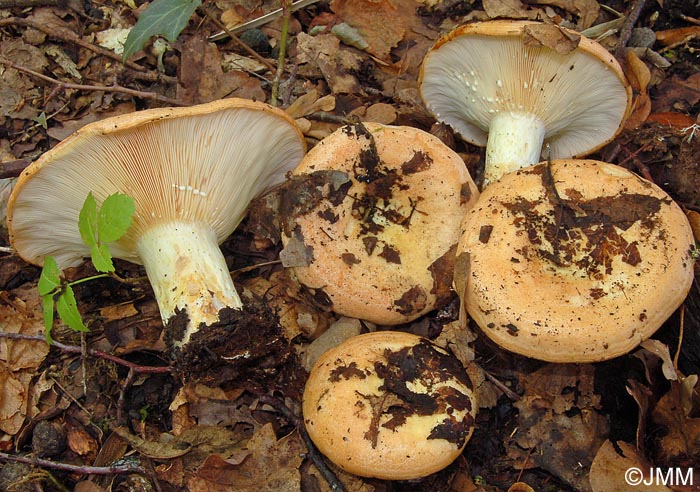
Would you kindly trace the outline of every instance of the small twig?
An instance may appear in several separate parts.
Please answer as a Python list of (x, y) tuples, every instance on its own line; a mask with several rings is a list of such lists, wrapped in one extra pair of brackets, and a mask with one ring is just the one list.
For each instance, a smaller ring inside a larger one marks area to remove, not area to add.
[(626, 18), (620, 30), (619, 38), (615, 50), (616, 57), (621, 58), (624, 54), (623, 52), (628, 42), (635, 24), (639, 18), (643, 9), (646, 0), (636, 0), (629, 14)]
[(130, 473), (136, 473), (145, 474), (145, 470), (140, 466), (127, 464), (125, 465), (106, 466), (102, 467), (98, 466), (74, 465), (56, 462), (39, 458), (11, 455), (6, 453), (0, 452), (0, 460), (5, 460), (54, 469), (87, 475), (93, 474), (96, 475), (108, 475)]
[(308, 435), (301, 419), (282, 401), (275, 397), (264, 394), (257, 394), (258, 400), (261, 402), (269, 405), (279, 412), (296, 427), (307, 449), (307, 455), (319, 472), (329, 485), (331, 491), (335, 491), (342, 492), (346, 490), (343, 484), (337, 477), (335, 473), (329, 468), (324, 459), (315, 446)]
[(487, 379), (492, 383), (499, 389), (512, 401), (519, 401), (521, 397), (489, 372), (484, 369), (484, 373)]
[[(166, 366), (143, 366), (99, 350), (88, 348), (86, 352), (88, 355), (110, 361), (119, 365), (123, 366), (140, 374), (144, 374), (148, 373), (152, 374), (156, 373), (165, 374), (172, 372), (170, 367)], [(46, 338), (42, 335), (30, 335), (19, 333), (12, 333), (0, 332), (0, 338), (35, 341), (41, 341), (46, 343)], [(70, 353), (83, 354), (83, 349), (79, 346), (67, 345), (54, 340), (51, 345), (65, 352)]]
[(673, 362), (674, 369), (678, 372), (678, 363), (682, 346), (684, 335), (684, 320), (685, 306), (683, 303), (680, 308), (679, 335), (678, 345), (676, 351), (674, 355)]
[(186, 104), (181, 101), (169, 98), (153, 92), (146, 92), (115, 85), (109, 86), (103, 86), (76, 84), (64, 82), (42, 74), (21, 66), (3, 57), (0, 57), (0, 63), (19, 71), (30, 75), (59, 86), (64, 89), (68, 89), (90, 91), (94, 91), (115, 92), (127, 94), (138, 98), (151, 99), (171, 105), (178, 106), (182, 106)]
[(234, 34), (205, 7), (201, 5), (199, 8), (215, 25), (221, 29), (242, 49), (252, 57), (264, 65), (273, 73), (275, 72), (276, 68), (270, 61), (263, 57), (240, 39), (239, 37)]
[(0, 19), (0, 28), (15, 25), (23, 27), (29, 27), (41, 31), (52, 38), (75, 44), (97, 54), (114, 60), (137, 72), (133, 77), (152, 82), (161, 81), (171, 83), (177, 83), (177, 78), (168, 76), (159, 72), (153, 72), (140, 65), (130, 61), (124, 61), (121, 56), (113, 51), (83, 40), (78, 34), (66, 28), (58, 28), (38, 22), (30, 18), (9, 17), (5, 19)]
[[(87, 349), (84, 351), (82, 347), (78, 346), (67, 345), (57, 341), (53, 341), (52, 345), (65, 352), (83, 355), (85, 354), (112, 362), (125, 367), (129, 370), (128, 374), (123, 383), (119, 395), (117, 409), (117, 421), (121, 422), (123, 415), (123, 409), (125, 402), (125, 395), (127, 390), (137, 375), (142, 374), (168, 374), (172, 373), (172, 369), (167, 366), (143, 366), (126, 360), (99, 350), (91, 349)], [(0, 338), (4, 338), (20, 340), (46, 341), (45, 337), (41, 335), (29, 335), (17, 333), (10, 333), (0, 332)]]
[(284, 70), (286, 55), (287, 40), (289, 29), (289, 25), (291, 14), (292, 0), (281, 0), (282, 12), (282, 24), (276, 73), (272, 84), (271, 95), (271, 104), (274, 106), (278, 106), (279, 84)]
[(13, 248), (9, 247), (5, 247), (3, 246), (1, 247), (0, 248), (0, 253), (9, 254), (13, 254), (14, 252)]
[(329, 123), (333, 123), (342, 125), (346, 125), (352, 122), (345, 116), (327, 112), (323, 111), (317, 111), (304, 116), (305, 119), (311, 120)]

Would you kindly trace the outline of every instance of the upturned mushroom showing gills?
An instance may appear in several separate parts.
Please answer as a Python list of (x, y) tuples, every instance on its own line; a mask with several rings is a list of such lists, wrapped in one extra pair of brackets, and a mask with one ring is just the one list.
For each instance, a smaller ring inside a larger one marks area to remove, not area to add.
[(457, 458), (472, 435), (475, 417), (478, 407), (471, 382), (464, 368), (456, 358), (426, 339), (412, 334), (395, 331), (384, 331), (355, 336), (323, 354), (316, 363), (306, 383), (302, 403), (303, 420), (310, 438), (324, 455), (343, 470), (356, 475), (391, 480), (405, 480), (421, 478), (443, 469)]
[(239, 309), (242, 305), (219, 245), (239, 225), (253, 197), (284, 180), (285, 173), (296, 166), (305, 152), (305, 141), (295, 122), (283, 112), (263, 103), (233, 98), (186, 108), (158, 108), (110, 118), (85, 126), (46, 153), (22, 173), (10, 198), (8, 209), (8, 223), (11, 241), (18, 254), (28, 262), (41, 265), (46, 254), (54, 256), (61, 268), (79, 265), (91, 252), (82, 242), (78, 227), (79, 210), (90, 191), (99, 204), (108, 196), (119, 191), (135, 199), (134, 220), (126, 235), (109, 247), (114, 257), (144, 265), (166, 327), (176, 314), (187, 317), (186, 328), (172, 332), (166, 329), (166, 340), (175, 347), (182, 346), (200, 326), (216, 323), (223, 308)]
[[(564, 28), (530, 21), (497, 20), (462, 25), (439, 40), (426, 56), (421, 69), (420, 90), (425, 104), (438, 120), (449, 124), (464, 140), (479, 146), (486, 146), (485, 184), (496, 181), (505, 173), (539, 162), (544, 142), (550, 145), (552, 159), (585, 155), (608, 143), (621, 129), (631, 106), (631, 90), (618, 63), (612, 55), (596, 42)], [(538, 41), (544, 36), (560, 36), (569, 43), (550, 42), (558, 51)]]
[(621, 167), (597, 161), (572, 159), (540, 163), (506, 175), (483, 191), (476, 206), (464, 218), (455, 273), (455, 286), (468, 312), (485, 334), (503, 348), (522, 355), (551, 362), (593, 362), (612, 358), (626, 353), (653, 334), (684, 300), (693, 281), (693, 234), (685, 214), (667, 194), (654, 184)]
[(461, 158), (434, 136), (415, 128), (380, 125), (376, 123), (359, 123), (340, 128), (312, 148), (294, 171), (289, 192), (283, 195), (283, 243), (285, 247), (280, 256), (285, 266), (292, 268), (298, 280), (328, 302), (336, 313), (385, 325), (394, 325), (410, 321), (438, 307), (449, 299), (454, 259), (454, 248), (459, 236), (459, 225), (464, 214), (476, 200), (478, 192)]

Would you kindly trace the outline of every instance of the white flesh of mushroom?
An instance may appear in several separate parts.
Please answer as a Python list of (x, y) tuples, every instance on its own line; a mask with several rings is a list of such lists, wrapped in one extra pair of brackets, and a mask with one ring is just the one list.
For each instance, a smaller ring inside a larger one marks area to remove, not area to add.
[(107, 119), (84, 127), (43, 156), (29, 168), (19, 180), (10, 202), (8, 220), (12, 242), (19, 254), (30, 263), (42, 264), (46, 255), (53, 255), (61, 268), (79, 265), (91, 253), (79, 238), (78, 217), (82, 203), (90, 191), (101, 204), (111, 193), (122, 192), (134, 198), (136, 209), (133, 222), (125, 236), (109, 245), (112, 256), (144, 265), (165, 323), (180, 309), (186, 311), (189, 321), (184, 334), (172, 342), (176, 347), (186, 343), (202, 322), (208, 325), (218, 320), (218, 313), (222, 307), (241, 308), (241, 301), (235, 289), (224, 257), (218, 245), (231, 234), (243, 218), (252, 199), (285, 179), (285, 173), (297, 165), (306, 150), (301, 132), (285, 114), (267, 105), (237, 99), (227, 99), (199, 106), (150, 110)]
[(520, 35), (512, 35), (506, 38), (474, 34), (455, 37), (434, 48), (426, 57), (422, 70), (421, 93), (428, 108), (439, 120), (451, 125), (467, 142), (486, 147), (485, 184), (499, 179), (504, 173), (539, 162), (543, 141), (551, 145), (551, 159), (571, 157), (597, 148), (616, 134), (627, 111), (628, 92), (619, 75), (609, 68), (614, 62), (611, 54), (605, 64), (596, 56), (581, 49), (562, 55), (547, 47), (529, 47), (524, 45)]

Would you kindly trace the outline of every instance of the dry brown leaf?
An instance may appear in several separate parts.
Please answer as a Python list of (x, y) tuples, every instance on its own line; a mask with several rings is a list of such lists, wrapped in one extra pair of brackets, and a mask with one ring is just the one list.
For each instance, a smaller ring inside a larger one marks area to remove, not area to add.
[(330, 7), (336, 13), (338, 17), (357, 30), (369, 46), (366, 51), (383, 60), (388, 60), (390, 50), (398, 44), (404, 36), (405, 28), (400, 21), (397, 9), (390, 0), (332, 0)]
[(360, 71), (362, 58), (346, 49), (341, 49), (339, 40), (332, 34), (324, 34), (312, 36), (300, 32), (297, 36), (297, 64), (310, 64), (318, 69), (328, 84), (333, 94), (361, 93), (361, 89), (357, 78), (350, 73)]
[(654, 110), (658, 112), (667, 111), (685, 111), (689, 110), (700, 101), (700, 73), (696, 72), (685, 78), (675, 74), (663, 80), (657, 87), (653, 104)]
[[(662, 485), (653, 483), (649, 480), (649, 465), (633, 446), (624, 442), (617, 442), (615, 446), (611, 441), (605, 441), (598, 451), (591, 465), (589, 476), (592, 492), (636, 492), (640, 490), (639, 485), (629, 485), (638, 480), (645, 480), (652, 485), (644, 485), (644, 492), (667, 492), (671, 490)], [(643, 473), (636, 473), (638, 469)], [(616, 445), (619, 451), (615, 449)]]
[(187, 483), (187, 489), (192, 492), (236, 491), (241, 492), (297, 492), (301, 489), (299, 467), (302, 462), (305, 448), (296, 432), (278, 440), (271, 424), (266, 424), (253, 435), (245, 446), (248, 455), (233, 462), (217, 455), (209, 456)]
[(687, 210), (686, 213), (687, 216), (692, 229), (695, 240), (700, 242), (700, 213), (692, 210)]
[(657, 451), (658, 466), (668, 465), (679, 466), (685, 464), (700, 463), (700, 418), (687, 417), (684, 405), (683, 386), (678, 382), (672, 382), (670, 390), (658, 401), (651, 414), (652, 420), (664, 430), (659, 440)]
[(178, 98), (186, 103), (195, 104), (207, 102), (222, 98), (230, 94), (249, 99), (265, 100), (266, 95), (260, 84), (259, 79), (253, 78), (241, 71), (234, 70), (224, 73), (222, 66), (222, 55), (214, 43), (207, 42), (205, 37), (201, 35), (195, 35), (186, 40), (183, 45), (181, 57), (178, 91)]
[(687, 42), (700, 36), (700, 26), (688, 26), (690, 27), (685, 27), (666, 30), (656, 32), (656, 40), (661, 44), (666, 47), (678, 45)]
[(580, 35), (551, 24), (534, 24), (530, 25), (526, 25), (523, 30), (523, 41), (526, 46), (538, 47), (544, 46), (554, 50), (560, 54), (566, 54), (576, 49), (580, 41)]
[(594, 24), (600, 12), (600, 6), (597, 0), (538, 0), (538, 4), (557, 6), (579, 16), (579, 20), (576, 27), (580, 30), (586, 29)]
[[(5, 292), (0, 295), (0, 320), (3, 320), (3, 331), (7, 333), (17, 333), (27, 335), (37, 335), (43, 333), (44, 329), (43, 317), (40, 297), (36, 288), (32, 287), (19, 288), (9, 293)], [(49, 347), (44, 341), (14, 340), (0, 337), (0, 362), (5, 362), (12, 372), (27, 369), (36, 369), (44, 360), (49, 351)]]
[(651, 79), (651, 72), (645, 63), (638, 57), (634, 51), (630, 50), (626, 54), (626, 75), (634, 92), (635, 96), (631, 112), (625, 124), (625, 129), (632, 130), (638, 128), (647, 118), (651, 112), (651, 100), (648, 93), (648, 85)]
[(509, 18), (528, 18), (530, 14), (526, 5), (525, 5), (519, 0), (483, 0), (483, 6), (484, 10), (490, 18), (506, 17)]
[(0, 365), (0, 430), (10, 435), (15, 435), (20, 430), (23, 423), (26, 412), (27, 391), (23, 383), (19, 380), (9, 371), (4, 367)]
[[(524, 394), (514, 405), (519, 411), (519, 427), (515, 439), (520, 449), (512, 445), (508, 453), (515, 458), (544, 469), (581, 491), (590, 490), (585, 471), (591, 464), (595, 453), (607, 436), (609, 425), (607, 419), (598, 412), (601, 397), (594, 393), (594, 369), (593, 365), (549, 364), (523, 378)], [(529, 450), (523, 453), (522, 449)]]
[(68, 446), (75, 454), (82, 456), (86, 456), (92, 459), (96, 456), (99, 449), (99, 444), (85, 429), (81, 424), (76, 422), (74, 423), (67, 423), (67, 438)]

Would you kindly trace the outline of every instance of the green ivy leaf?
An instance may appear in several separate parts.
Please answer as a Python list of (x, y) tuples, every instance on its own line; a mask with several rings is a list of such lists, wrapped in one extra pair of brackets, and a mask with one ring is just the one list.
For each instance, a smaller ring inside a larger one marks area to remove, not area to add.
[(116, 270), (112, 261), (112, 257), (108, 247), (106, 244), (96, 244), (91, 247), (91, 260), (97, 271), (103, 273), (110, 273)]
[(130, 31), (124, 44), (123, 59), (125, 60), (144, 47), (151, 37), (159, 35), (165, 37), (169, 42), (174, 42), (185, 27), (193, 13), (201, 4), (201, 0), (154, 0), (143, 12), (135, 25)]
[(78, 226), (82, 240), (86, 246), (91, 247), (97, 244), (98, 239), (97, 232), (98, 217), (97, 204), (95, 199), (91, 192), (90, 192), (84, 202), (79, 215)]
[(116, 193), (106, 198), (102, 204), (97, 217), (97, 236), (100, 243), (107, 243), (115, 241), (122, 237), (127, 231), (131, 224), (135, 209), (134, 199), (124, 194)]
[(40, 296), (52, 296), (58, 289), (61, 286), (60, 273), (56, 260), (51, 256), (46, 256), (44, 259), (44, 265), (42, 269), (38, 283), (38, 289)]
[(77, 308), (77, 305), (73, 290), (69, 285), (66, 285), (64, 290), (58, 298), (56, 302), (56, 308), (61, 320), (75, 331), (84, 332), (88, 331), (82, 320), (81, 316)]

